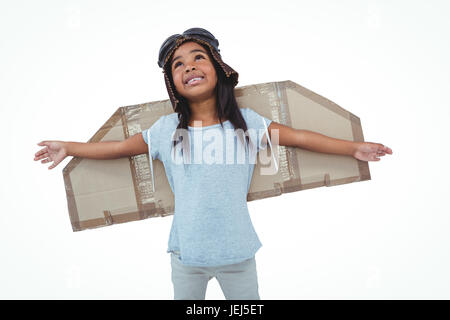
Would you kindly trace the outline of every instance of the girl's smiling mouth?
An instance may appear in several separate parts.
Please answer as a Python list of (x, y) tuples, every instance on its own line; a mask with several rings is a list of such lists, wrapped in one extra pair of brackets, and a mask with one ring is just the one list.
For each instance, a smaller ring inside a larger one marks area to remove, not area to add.
[(204, 81), (204, 77), (196, 77), (187, 81), (185, 85), (188, 86), (193, 86), (203, 81)]

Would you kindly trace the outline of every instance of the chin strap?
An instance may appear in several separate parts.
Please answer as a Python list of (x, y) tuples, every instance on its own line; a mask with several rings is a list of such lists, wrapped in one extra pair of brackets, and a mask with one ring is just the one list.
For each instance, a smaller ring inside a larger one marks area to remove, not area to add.
[(149, 159), (151, 171), (152, 181), (153, 192), (156, 192), (155, 185), (154, 181), (155, 179), (153, 171), (153, 162), (151, 152), (151, 148), (150, 133), (150, 129), (148, 129), (147, 132), (147, 136), (149, 155)]
[(267, 125), (263, 117), (261, 117), (262, 120), (266, 131), (267, 139), (269, 143), (270, 148), (271, 148), (272, 157), (274, 161), (276, 170), (277, 173), (278, 171), (278, 165), (274, 155), (274, 153), (269, 135)]

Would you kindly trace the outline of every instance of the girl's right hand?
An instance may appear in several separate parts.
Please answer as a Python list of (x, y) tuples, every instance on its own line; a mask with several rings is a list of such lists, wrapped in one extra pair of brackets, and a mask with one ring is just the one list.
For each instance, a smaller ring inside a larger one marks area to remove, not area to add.
[(62, 161), (67, 157), (67, 151), (66, 147), (65, 142), (61, 141), (43, 141), (37, 144), (40, 146), (46, 146), (35, 154), (34, 162), (42, 159), (41, 163), (45, 163), (53, 161), (55, 162), (52, 165), (48, 167), (49, 170), (55, 167)]

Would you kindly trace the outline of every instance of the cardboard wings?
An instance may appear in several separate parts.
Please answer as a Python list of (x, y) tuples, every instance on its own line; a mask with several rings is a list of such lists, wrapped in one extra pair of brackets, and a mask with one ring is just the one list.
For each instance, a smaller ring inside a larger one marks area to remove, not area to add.
[[(163, 165), (158, 159), (153, 161), (153, 178), (150, 170), (149, 153), (130, 157), (111, 160), (98, 160), (74, 157), (63, 170), (69, 213), (73, 231), (77, 231), (154, 217), (162, 217), (174, 214), (174, 196), (168, 182)], [(331, 101), (291, 81), (258, 84), (235, 88), (235, 93), (239, 108), (248, 107), (260, 114), (277, 122), (294, 128), (315, 131), (334, 138), (356, 141), (364, 141), (360, 119)], [(262, 175), (260, 169), (261, 163), (257, 160), (247, 199), (249, 201), (278, 196), (285, 193), (324, 186), (331, 186), (366, 180), (370, 180), (369, 163), (347, 156), (319, 153), (295, 147), (277, 146), (278, 170), (274, 175)], [(173, 112), (169, 99), (136, 105), (120, 107), (93, 136), (88, 142), (123, 140), (150, 127), (159, 117)], [(152, 188), (153, 182), (158, 186), (156, 192)], [(272, 152), (268, 146), (267, 151)]]

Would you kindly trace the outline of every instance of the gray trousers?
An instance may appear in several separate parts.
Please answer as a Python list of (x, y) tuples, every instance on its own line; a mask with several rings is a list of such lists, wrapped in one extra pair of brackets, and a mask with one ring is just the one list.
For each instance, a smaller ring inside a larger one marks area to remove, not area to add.
[(217, 279), (224, 295), (227, 300), (260, 300), (258, 289), (258, 285), (255, 256), (237, 264), (212, 267), (196, 267), (183, 265), (179, 259), (179, 255), (171, 253), (172, 279), (174, 290), (174, 300), (205, 300), (205, 296), (208, 282), (214, 277)]

